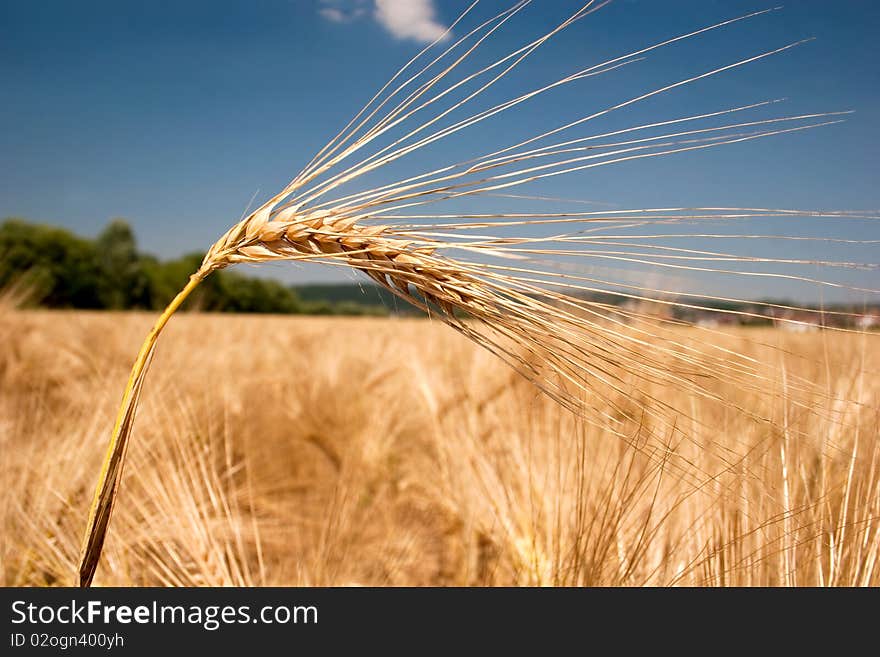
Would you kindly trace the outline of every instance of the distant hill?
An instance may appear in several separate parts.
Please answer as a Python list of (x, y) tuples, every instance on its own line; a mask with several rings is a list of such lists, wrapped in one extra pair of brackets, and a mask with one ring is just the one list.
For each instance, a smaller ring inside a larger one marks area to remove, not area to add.
[[(127, 309), (163, 309), (184, 284), (202, 261), (202, 254), (192, 253), (167, 262), (139, 251), (133, 231), (124, 220), (114, 220), (94, 239), (83, 238), (61, 228), (10, 218), (0, 223), (0, 291), (17, 288), (28, 290), (27, 301), (32, 305), (54, 308)], [(272, 279), (250, 277), (238, 271), (216, 271), (187, 302), (187, 307), (216, 312), (302, 314), (321, 315), (400, 315), (423, 316), (422, 312), (364, 277), (362, 282), (326, 284), (288, 285)], [(638, 299), (610, 291), (573, 294), (596, 305), (593, 309), (622, 307), (640, 315), (659, 316), (692, 324), (730, 324), (749, 325), (778, 324), (811, 328), (823, 326), (852, 327), (880, 330), (880, 305), (836, 304), (810, 307), (783, 300), (742, 302), (688, 297), (686, 304), (674, 305), (665, 300)], [(542, 297), (547, 303), (555, 303), (550, 295)]]
[(303, 302), (312, 304), (321, 303), (327, 303), (335, 305), (348, 304), (382, 310), (381, 314), (422, 314), (419, 310), (411, 306), (387, 290), (365, 279), (364, 283), (295, 285), (292, 289)]

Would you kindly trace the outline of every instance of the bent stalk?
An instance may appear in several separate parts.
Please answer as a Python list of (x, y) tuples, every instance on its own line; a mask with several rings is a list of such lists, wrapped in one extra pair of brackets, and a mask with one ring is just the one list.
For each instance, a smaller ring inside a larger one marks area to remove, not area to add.
[(81, 548), (79, 578), (79, 587), (90, 587), (101, 553), (122, 474), (130, 434), (143, 382), (146, 376), (159, 335), (171, 317), (195, 288), (211, 272), (203, 267), (191, 276), (187, 284), (169, 304), (157, 320), (142, 345), (131, 371), (117, 416), (111, 440), (106, 453), (90, 509), (88, 521)]

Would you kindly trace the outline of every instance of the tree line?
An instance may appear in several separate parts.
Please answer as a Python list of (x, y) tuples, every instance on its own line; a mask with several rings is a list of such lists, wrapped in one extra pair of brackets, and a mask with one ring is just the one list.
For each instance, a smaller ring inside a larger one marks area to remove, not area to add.
[[(25, 290), (29, 304), (53, 308), (126, 310), (130, 309), (161, 310), (185, 284), (202, 261), (202, 254), (194, 253), (166, 261), (138, 251), (135, 236), (129, 224), (121, 219), (113, 219), (95, 239), (82, 238), (62, 228), (11, 218), (0, 224), (0, 291), (14, 287)], [(231, 312), (372, 315), (387, 315), (387, 306), (350, 300), (302, 299), (294, 287), (272, 280), (250, 277), (225, 269), (215, 273), (200, 285), (185, 307), (217, 312)]]

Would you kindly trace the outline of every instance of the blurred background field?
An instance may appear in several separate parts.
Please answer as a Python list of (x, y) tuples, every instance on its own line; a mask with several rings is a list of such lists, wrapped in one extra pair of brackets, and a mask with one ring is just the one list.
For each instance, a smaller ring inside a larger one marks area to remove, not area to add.
[[(635, 444), (648, 432), (694, 466), (690, 478), (561, 409), (492, 356), (436, 322), (401, 318), (325, 318), (186, 313), (173, 319), (146, 386), (115, 518), (96, 585), (731, 585), (877, 585), (880, 581), (880, 469), (878, 356), (869, 336), (733, 327), (718, 341), (762, 361), (777, 383), (762, 393), (726, 390), (733, 402), (752, 409), (764, 422), (667, 386), (656, 394), (688, 410), (693, 425), (663, 435), (647, 422), (630, 427)], [(152, 313), (14, 310), (7, 300), (0, 318), (0, 526), (4, 585), (73, 585), (87, 506), (133, 352), (154, 318)], [(808, 398), (791, 392), (789, 383), (799, 375), (820, 384)], [(718, 467), (717, 449), (734, 456), (729, 467)], [(712, 454), (696, 445), (717, 445)]]

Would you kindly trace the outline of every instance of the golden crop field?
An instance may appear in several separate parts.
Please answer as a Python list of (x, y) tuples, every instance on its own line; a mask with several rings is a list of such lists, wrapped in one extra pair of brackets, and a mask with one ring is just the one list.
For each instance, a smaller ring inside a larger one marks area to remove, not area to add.
[[(686, 410), (670, 431), (646, 418), (630, 426), (631, 446), (595, 422), (584, 422), (554, 403), (492, 355), (439, 323), (426, 320), (268, 317), (189, 313), (174, 317), (160, 346), (139, 409), (120, 495), (95, 584), (113, 585), (880, 585), (880, 446), (878, 424), (880, 357), (869, 335), (739, 328), (697, 335), (698, 329), (681, 329), (681, 340), (696, 338), (752, 356), (774, 383), (761, 390), (727, 389), (723, 406), (665, 382), (653, 392), (658, 401)], [(95, 481), (133, 354), (154, 319), (151, 314), (4, 310), (0, 319), (0, 481), (3, 584), (8, 585), (72, 585), (76, 582), (80, 544)], [(793, 382), (815, 381), (815, 389), (805, 392)]]

